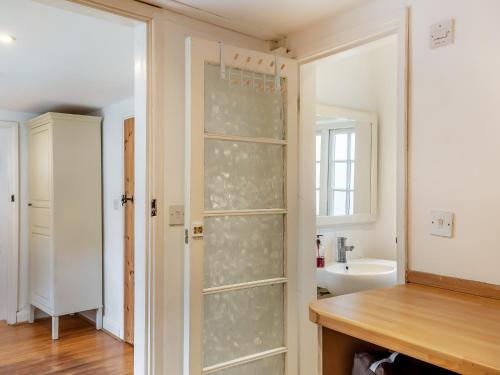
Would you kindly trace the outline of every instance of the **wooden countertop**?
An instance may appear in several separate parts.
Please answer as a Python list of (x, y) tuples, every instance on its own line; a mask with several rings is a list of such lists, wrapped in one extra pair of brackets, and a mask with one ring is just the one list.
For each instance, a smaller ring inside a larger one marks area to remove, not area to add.
[(422, 285), (407, 284), (393, 287), (373, 290), (325, 299), (314, 302), (310, 305), (310, 320), (324, 327), (422, 360), (464, 374), (500, 374), (500, 300), (470, 295)]

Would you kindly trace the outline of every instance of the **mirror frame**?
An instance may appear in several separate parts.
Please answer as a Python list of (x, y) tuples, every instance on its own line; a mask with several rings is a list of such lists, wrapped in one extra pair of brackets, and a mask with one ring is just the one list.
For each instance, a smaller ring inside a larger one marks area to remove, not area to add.
[(316, 115), (328, 117), (340, 117), (352, 119), (361, 122), (370, 124), (372, 129), (371, 146), (371, 168), (370, 183), (371, 187), (370, 192), (370, 213), (337, 216), (316, 216), (316, 225), (319, 227), (326, 227), (341, 224), (353, 224), (368, 223), (376, 221), (377, 215), (378, 183), (378, 117), (376, 113), (362, 111), (346, 108), (328, 105), (316, 104)]

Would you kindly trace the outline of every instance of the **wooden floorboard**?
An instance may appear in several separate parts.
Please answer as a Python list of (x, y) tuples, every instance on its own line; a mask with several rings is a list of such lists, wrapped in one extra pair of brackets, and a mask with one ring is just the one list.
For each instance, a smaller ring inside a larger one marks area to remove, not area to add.
[(101, 331), (97, 331), (93, 325), (77, 316), (60, 317), (59, 340), (51, 341), (51, 319), (41, 319), (32, 324), (22, 324), (14, 326), (8, 326), (4, 321), (0, 321), (0, 374), (24, 375), (61, 374), (90, 374), (94, 375), (107, 374), (133, 374), (133, 347), (128, 344), (121, 342)]

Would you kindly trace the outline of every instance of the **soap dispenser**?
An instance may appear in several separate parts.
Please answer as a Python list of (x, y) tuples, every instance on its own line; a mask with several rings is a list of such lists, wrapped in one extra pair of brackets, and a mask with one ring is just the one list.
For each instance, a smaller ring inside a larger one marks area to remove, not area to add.
[(318, 234), (316, 236), (316, 250), (317, 254), (316, 261), (317, 268), (324, 268), (325, 266), (325, 261), (324, 248), (321, 242), (321, 238), (324, 235)]

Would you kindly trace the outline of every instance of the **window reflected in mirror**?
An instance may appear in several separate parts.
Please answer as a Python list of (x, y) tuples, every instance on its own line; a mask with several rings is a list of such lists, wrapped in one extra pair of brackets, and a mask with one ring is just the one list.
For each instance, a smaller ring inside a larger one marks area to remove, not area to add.
[(342, 218), (349, 218), (349, 222), (355, 222), (357, 218), (362, 221), (367, 221), (375, 214), (376, 202), (376, 126), (376, 115), (370, 113), (350, 110), (331, 106), (318, 105), (316, 119), (316, 214), (319, 218), (324, 217), (336, 218), (336, 223), (342, 222)]

